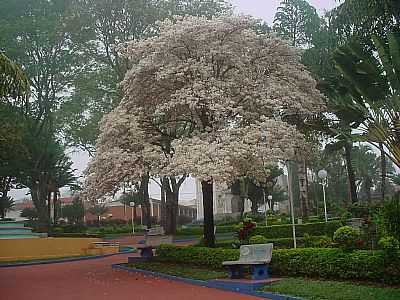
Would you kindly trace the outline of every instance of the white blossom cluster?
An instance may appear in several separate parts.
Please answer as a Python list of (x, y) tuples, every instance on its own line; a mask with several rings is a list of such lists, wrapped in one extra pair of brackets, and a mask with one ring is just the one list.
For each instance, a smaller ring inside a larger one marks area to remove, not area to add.
[(119, 106), (103, 120), (95, 158), (88, 168), (87, 190), (92, 191), (92, 195), (109, 192), (118, 187), (119, 182), (139, 178), (145, 171), (157, 175), (192, 174), (201, 179), (210, 179), (227, 182), (241, 176), (265, 177), (265, 166), (293, 157), (295, 151), (306, 149), (303, 136), (285, 120), (293, 116), (304, 121), (309, 116), (324, 110), (323, 97), (316, 88), (316, 83), (300, 62), (300, 52), (272, 35), (257, 35), (253, 28), (255, 22), (252, 18), (227, 16), (211, 19), (192, 17), (183, 17), (176, 20), (160, 23), (160, 35), (146, 40), (129, 42), (117, 47), (122, 56), (132, 65), (121, 85), (124, 97)]

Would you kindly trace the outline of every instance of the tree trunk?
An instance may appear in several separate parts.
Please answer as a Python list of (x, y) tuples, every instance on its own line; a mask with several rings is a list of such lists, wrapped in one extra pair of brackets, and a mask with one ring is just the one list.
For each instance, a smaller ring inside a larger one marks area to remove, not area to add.
[(38, 224), (41, 229), (47, 229), (49, 224), (49, 216), (46, 203), (47, 192), (42, 188), (41, 189), (39, 184), (37, 184), (32, 188), (30, 188), (31, 198), (38, 215)]
[(307, 183), (307, 173), (306, 162), (302, 161), (298, 163), (298, 172), (300, 199), (300, 206), (301, 216), (304, 218), (308, 216), (309, 208), (308, 192)]
[(161, 226), (166, 230), (167, 226), (166, 221), (166, 190), (164, 186), (165, 178), (162, 178), (161, 181), (161, 200), (160, 211), (159, 213)]
[(150, 178), (149, 175), (144, 175), (146, 176), (142, 176), (140, 188), (143, 194), (143, 200), (142, 211), (144, 219), (144, 223), (147, 227), (148, 229), (151, 228), (152, 223), (151, 220), (151, 212), (149, 196), (148, 190), (148, 186)]
[(383, 143), (379, 143), (380, 153), (381, 157), (381, 194), (382, 202), (386, 201), (385, 200), (385, 196), (386, 180), (387, 171), (386, 166), (386, 156)]
[(205, 245), (208, 247), (215, 247), (214, 221), (213, 200), (213, 180), (207, 181), (201, 181), (202, 189), (203, 200), (204, 216), (204, 235)]
[(239, 206), (240, 218), (242, 219), (244, 215), (244, 210), (245, 202), (246, 198), (242, 196), (240, 196)]
[(258, 212), (258, 204), (256, 199), (250, 199), (252, 203), (251, 210), (254, 217)]
[(352, 147), (352, 143), (346, 142), (345, 145), (345, 156), (347, 173), (349, 188), (349, 194), (351, 203), (355, 203), (358, 201), (357, 196), (357, 189), (355, 179), (355, 175), (352, 163), (351, 155)]
[(175, 197), (174, 194), (170, 188), (169, 187), (166, 191), (166, 230), (165, 228), (166, 234), (172, 235), (176, 233), (176, 211), (174, 208)]

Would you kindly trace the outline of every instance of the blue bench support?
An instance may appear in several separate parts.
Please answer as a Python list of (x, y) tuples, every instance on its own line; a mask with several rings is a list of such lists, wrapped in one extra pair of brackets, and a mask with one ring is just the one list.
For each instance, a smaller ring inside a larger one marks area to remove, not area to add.
[(268, 265), (266, 264), (264, 265), (252, 265), (251, 268), (252, 279), (255, 280), (261, 280), (268, 279), (269, 277), (268, 269)]
[(153, 248), (152, 246), (149, 246), (145, 247), (139, 247), (137, 248), (141, 251), (140, 252), (141, 257), (146, 258), (152, 258), (154, 256), (153, 252)]
[(238, 279), (243, 278), (244, 274), (244, 270), (242, 265), (232, 265), (228, 266), (229, 270), (230, 278), (233, 279)]

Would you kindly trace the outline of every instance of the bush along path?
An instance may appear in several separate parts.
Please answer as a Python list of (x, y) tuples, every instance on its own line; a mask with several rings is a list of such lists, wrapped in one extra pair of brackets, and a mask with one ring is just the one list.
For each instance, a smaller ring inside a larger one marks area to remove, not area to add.
[[(305, 248), (303, 249), (284, 249), (274, 250), (271, 265), (271, 271), (274, 276), (299, 276), (313, 278), (318, 278), (340, 280), (355, 280), (397, 285), (400, 284), (400, 254), (387, 256), (384, 251), (372, 251), (360, 250), (348, 251), (340, 249), (322, 248)], [(239, 258), (239, 249), (229, 249), (194, 247), (179, 247), (163, 245), (157, 249), (158, 259), (165, 262), (178, 263), (183, 265), (188, 264), (196, 265), (218, 270), (222, 268), (222, 262), (228, 260), (235, 260)]]

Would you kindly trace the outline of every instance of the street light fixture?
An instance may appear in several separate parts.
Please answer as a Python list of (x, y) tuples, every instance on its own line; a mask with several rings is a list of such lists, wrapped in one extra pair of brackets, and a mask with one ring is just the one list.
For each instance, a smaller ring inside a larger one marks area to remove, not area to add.
[(327, 215), (326, 196), (326, 193), (325, 188), (327, 184), (327, 178), (328, 174), (326, 170), (323, 169), (318, 172), (318, 176), (321, 180), (321, 182), (323, 189), (323, 194), (324, 206), (325, 222), (329, 221), (328, 220)]
[(133, 211), (135, 204), (135, 202), (130, 202), (129, 204), (131, 208), (131, 215), (132, 229), (132, 233), (134, 236), (135, 232), (134, 223), (134, 218)]

